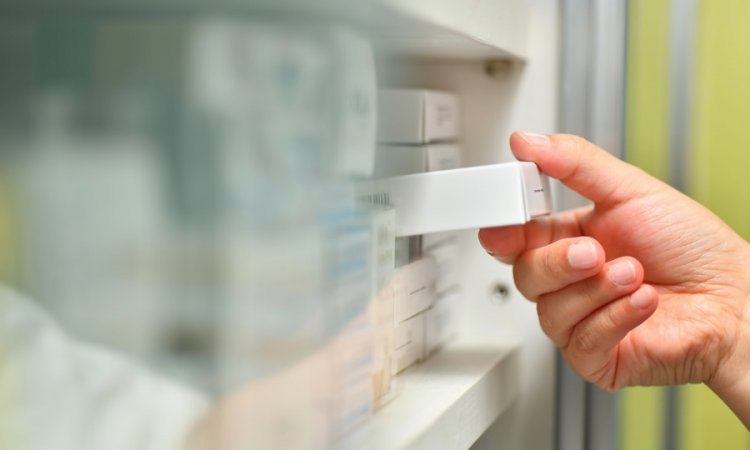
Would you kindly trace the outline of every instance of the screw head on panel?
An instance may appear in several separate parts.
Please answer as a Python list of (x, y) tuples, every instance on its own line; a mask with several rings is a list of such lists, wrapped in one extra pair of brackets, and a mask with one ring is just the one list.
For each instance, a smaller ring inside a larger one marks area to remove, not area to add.
[(506, 283), (502, 282), (496, 282), (490, 286), (489, 292), (489, 296), (490, 302), (494, 304), (499, 305), (506, 303), (510, 298), (510, 288)]
[(485, 62), (484, 69), (486, 75), (492, 78), (499, 79), (503, 78), (510, 73), (513, 66), (513, 61), (509, 59), (493, 59)]

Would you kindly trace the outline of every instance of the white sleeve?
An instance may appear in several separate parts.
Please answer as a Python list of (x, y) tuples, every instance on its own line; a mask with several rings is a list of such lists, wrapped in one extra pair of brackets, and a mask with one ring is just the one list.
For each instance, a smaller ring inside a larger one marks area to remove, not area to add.
[(40, 309), (17, 294), (0, 288), (0, 447), (22, 450), (75, 450), (177, 450), (185, 447), (187, 435), (209, 407), (206, 397), (186, 387), (158, 376), (121, 357), (94, 346), (77, 342), (68, 336)]

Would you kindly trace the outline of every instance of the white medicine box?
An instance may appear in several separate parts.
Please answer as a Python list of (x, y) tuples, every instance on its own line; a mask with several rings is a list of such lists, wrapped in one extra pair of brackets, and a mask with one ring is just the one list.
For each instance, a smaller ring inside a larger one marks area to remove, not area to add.
[(410, 236), (454, 230), (522, 224), (537, 216), (549, 214), (551, 210), (551, 197), (549, 181), (545, 175), (541, 174), (535, 164), (528, 162), (506, 163), (399, 176), (359, 183), (356, 188), (358, 200), (365, 204), (386, 205), (395, 208), (396, 220), (396, 236)]
[(452, 93), (440, 91), (415, 89), (387, 89), (379, 91), (378, 98), (378, 142), (384, 143), (417, 145), (440, 141), (452, 140), (458, 138), (458, 101), (456, 96)]
[(394, 331), (394, 347), (392, 370), (395, 375), (424, 358), (425, 354), (425, 314), (418, 314), (396, 325)]
[(376, 151), (373, 177), (379, 178), (459, 168), (461, 164), (461, 148), (451, 143), (434, 143), (425, 145), (379, 145)]
[(393, 279), (392, 284), (394, 295), (394, 323), (398, 324), (418, 314), (427, 309), (432, 305), (435, 295), (435, 286), (436, 268), (435, 261), (430, 258), (423, 258), (400, 268)]

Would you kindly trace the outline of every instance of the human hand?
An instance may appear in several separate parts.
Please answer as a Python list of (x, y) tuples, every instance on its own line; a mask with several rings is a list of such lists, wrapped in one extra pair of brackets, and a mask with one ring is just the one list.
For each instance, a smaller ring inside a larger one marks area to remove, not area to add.
[[(750, 268), (750, 246), (710, 211), (679, 192), (575, 136), (516, 133), (510, 139), (512, 151), (519, 160), (535, 162), (542, 171), (593, 201), (593, 205), (522, 225), (479, 230), (479, 239), (486, 250), (503, 262), (513, 263), (514, 278), (520, 293), (536, 303), (541, 327), (561, 350), (565, 359), (585, 379), (611, 391), (630, 385), (656, 385), (707, 382), (749, 424), (750, 420), (750, 349)], [(743, 406), (732, 400), (745, 397)]]

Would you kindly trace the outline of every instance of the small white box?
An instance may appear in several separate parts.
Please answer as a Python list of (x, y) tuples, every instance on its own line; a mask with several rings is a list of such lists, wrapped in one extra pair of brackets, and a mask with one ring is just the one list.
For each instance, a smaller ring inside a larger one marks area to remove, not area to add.
[(459, 283), (458, 271), (459, 257), (459, 251), (458, 240), (454, 233), (440, 241), (427, 245), (429, 241), (425, 239), (429, 235), (423, 236), (423, 256), (434, 259), (436, 266), (436, 282), (435, 289), (438, 294), (446, 290), (458, 287)]
[(540, 173), (536, 165), (528, 161), (463, 168), (395, 177), (364, 182), (357, 186), (358, 199), (365, 203), (393, 206), (396, 211), (396, 236), (408, 236), (453, 230), (522, 224), (533, 218), (551, 213), (551, 195), (548, 178)]
[(406, 144), (423, 144), (438, 141), (455, 139), (458, 135), (458, 104), (457, 97), (451, 93), (438, 91), (415, 89), (389, 89), (380, 91), (378, 95), (378, 141), (383, 143)]
[(395, 327), (394, 334), (394, 345), (395, 343), (393, 367), (394, 374), (402, 371), (411, 365), (423, 359), (425, 352), (425, 329), (424, 314), (419, 314), (399, 324)]
[(394, 341), (394, 294), (393, 285), (389, 284), (379, 291), (370, 304), (369, 313), (371, 321), (374, 325), (374, 343), (372, 380), (373, 388), (373, 401), (374, 409), (378, 409), (395, 397), (394, 379), (392, 378), (395, 346)]
[(427, 357), (458, 334), (458, 310), (460, 306), (460, 295), (458, 290), (452, 290), (441, 293), (431, 308), (423, 313), (425, 322), (425, 357)]
[(430, 258), (423, 258), (400, 268), (393, 280), (394, 300), (394, 323), (397, 324), (414, 316), (430, 307), (434, 299), (435, 293), (435, 284), (436, 268), (434, 260)]
[(339, 69), (334, 72), (333, 84), (337, 87), (334, 91), (335, 112), (334, 129), (335, 155), (331, 163), (336, 174), (371, 176), (373, 168), (376, 134), (376, 108), (377, 94), (375, 65), (372, 47), (365, 36), (343, 27), (335, 27), (330, 31), (331, 47)]
[(395, 211), (391, 208), (372, 208), (370, 212), (370, 237), (371, 241), (370, 256), (370, 261), (369, 265), (371, 270), (370, 277), (372, 285), (372, 289), (371, 294), (374, 298), (390, 281), (393, 275), (396, 264)]
[(424, 336), (424, 314), (417, 314), (417, 315), (399, 323), (394, 326), (394, 349), (398, 349), (408, 345), (421, 342)]
[(403, 145), (381, 145), (376, 149), (373, 177), (378, 178), (389, 177), (412, 174), (442, 170), (455, 169), (461, 167), (461, 150), (457, 145), (446, 143), (413, 146)]

